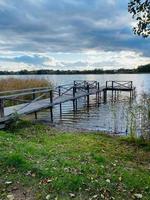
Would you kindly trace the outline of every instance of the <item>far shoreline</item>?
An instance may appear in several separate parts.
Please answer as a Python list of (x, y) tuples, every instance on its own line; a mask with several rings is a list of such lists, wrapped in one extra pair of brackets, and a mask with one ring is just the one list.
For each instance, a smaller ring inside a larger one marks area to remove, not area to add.
[(0, 76), (22, 76), (29, 75), (27, 76), (32, 75), (30, 76), (35, 75), (39, 76), (44, 75), (124, 75), (128, 74), (126, 75), (131, 74), (135, 75), (138, 74), (136, 75), (145, 74), (150, 74), (150, 72), (146, 73), (147, 72), (143, 73), (145, 72), (141, 73), (54, 73), (48, 74), (44, 73), (40, 74), (35, 74), (37, 73), (32, 74), (28, 73), (30, 74), (20, 74), (16, 73), (8, 74), (0, 74)]

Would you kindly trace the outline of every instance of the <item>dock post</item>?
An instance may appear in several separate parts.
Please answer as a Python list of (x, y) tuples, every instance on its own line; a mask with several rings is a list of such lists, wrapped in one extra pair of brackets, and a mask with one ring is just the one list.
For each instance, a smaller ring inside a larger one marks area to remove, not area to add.
[(89, 107), (89, 101), (90, 103), (89, 94), (89, 84), (87, 84), (87, 107)]
[(75, 95), (76, 89), (74, 84), (73, 89), (73, 110), (75, 113), (76, 108)]
[(133, 87), (133, 81), (131, 81), (131, 90)]
[[(75, 100), (75, 110), (77, 111), (78, 104), (78, 100), (76, 98)], [(77, 92), (76, 81), (74, 82), (75, 92), (74, 90), (75, 94)]]
[[(60, 117), (62, 117), (62, 104), (60, 102)], [(59, 98), (61, 95), (61, 86), (59, 86)]]
[(50, 112), (51, 122), (53, 122), (53, 104), (52, 106), (53, 102), (53, 92), (54, 91), (50, 90), (50, 105), (51, 103), (50, 108)]
[(112, 81), (112, 100), (113, 102), (114, 92), (114, 81)]
[[(36, 97), (35, 93), (35, 89), (33, 89), (33, 94), (32, 99), (34, 100)], [(34, 112), (35, 118), (36, 120), (37, 118), (37, 112)]]
[(115, 89), (115, 102), (117, 99), (117, 91)]
[(100, 103), (100, 86), (99, 81), (97, 86), (98, 92), (98, 106)]
[(4, 116), (4, 99), (0, 99), (0, 117), (3, 118)]
[(105, 104), (107, 101), (107, 89), (104, 89), (103, 92), (103, 100)]
[(97, 92), (98, 88), (98, 82), (96, 80), (96, 104), (98, 101), (98, 90)]
[(106, 81), (106, 90), (108, 86), (108, 81)]
[(131, 96), (132, 100), (134, 95), (133, 94), (133, 81), (131, 81)]

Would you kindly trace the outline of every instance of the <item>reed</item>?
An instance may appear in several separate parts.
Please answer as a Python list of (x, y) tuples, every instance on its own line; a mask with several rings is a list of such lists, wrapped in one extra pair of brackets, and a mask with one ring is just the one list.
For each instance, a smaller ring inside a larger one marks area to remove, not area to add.
[[(10, 93), (8, 91), (18, 90), (34, 88), (42, 87), (46, 87), (53, 88), (52, 83), (47, 80), (43, 79), (24, 79), (10, 78), (6, 78), (8, 79), (4, 79), (0, 80), (0, 92), (5, 92), (1, 94), (1, 96), (5, 95), (9, 95)], [(11, 106), (15, 105), (20, 104), (20, 100), (25, 101), (31, 101), (33, 99), (33, 95), (31, 94), (32, 95), (28, 94), (30, 95), (21, 96), (17, 98), (18, 100), (17, 102), (16, 99), (9, 100), (5, 100), (5, 106)], [(46, 95), (42, 98), (46, 98), (47, 96), (47, 94), (44, 94)], [(36, 95), (38, 96), (41, 95), (40, 93)]]
[(12, 78), (9, 78), (5, 79), (1, 79), (0, 82), (0, 90), (1, 92), (6, 91), (17, 90), (30, 88), (43, 87), (47, 87), (51, 85), (52, 84), (48, 81), (44, 79), (22, 79)]
[(130, 136), (133, 138), (140, 138), (146, 141), (150, 141), (150, 95), (148, 94), (143, 93), (140, 98), (139, 101), (135, 101), (128, 109), (126, 113), (127, 113), (127, 122), (128, 122), (127, 126), (129, 130)]

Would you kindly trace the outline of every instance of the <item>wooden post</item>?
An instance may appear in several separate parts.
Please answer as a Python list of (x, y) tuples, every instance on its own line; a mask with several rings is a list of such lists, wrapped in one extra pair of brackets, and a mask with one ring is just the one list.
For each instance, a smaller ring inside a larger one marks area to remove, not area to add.
[[(62, 117), (62, 104), (60, 102), (60, 117)], [(61, 87), (59, 85), (59, 98), (61, 95)]]
[[(77, 91), (77, 89), (76, 85), (77, 87), (76, 82), (74, 82), (74, 89), (75, 87), (74, 91), (75, 89), (74, 94), (75, 92), (74, 96), (75, 95)], [(78, 103), (77, 105), (78, 102), (76, 98), (75, 100), (75, 109), (77, 112), (77, 107)]]
[[(32, 97), (33, 101), (36, 97), (35, 93), (35, 89), (33, 89), (33, 93)], [(36, 120), (37, 118), (37, 112), (34, 112), (35, 118)]]
[(133, 87), (133, 81), (131, 81), (131, 90)]
[(76, 109), (75, 96), (76, 89), (74, 85), (73, 88), (73, 111), (77, 110)]
[(100, 102), (100, 86), (99, 81), (97, 86), (98, 92), (98, 106)]
[(112, 81), (112, 100), (113, 102), (113, 98), (114, 88), (114, 81)]
[(107, 89), (104, 89), (103, 92), (103, 100), (105, 104), (107, 101)]
[(89, 101), (90, 103), (89, 94), (89, 84), (87, 84), (87, 107), (89, 107)]
[(108, 86), (108, 81), (106, 81), (106, 90)]
[(0, 117), (3, 118), (4, 116), (4, 99), (0, 99)]
[(98, 88), (98, 82), (96, 80), (96, 104), (98, 101), (98, 90), (97, 92)]
[(117, 91), (115, 89), (115, 102), (117, 99)]
[(50, 104), (50, 110), (51, 122), (53, 122), (53, 104), (52, 106), (53, 100), (53, 92), (54, 91), (50, 90), (50, 102), (51, 106)]

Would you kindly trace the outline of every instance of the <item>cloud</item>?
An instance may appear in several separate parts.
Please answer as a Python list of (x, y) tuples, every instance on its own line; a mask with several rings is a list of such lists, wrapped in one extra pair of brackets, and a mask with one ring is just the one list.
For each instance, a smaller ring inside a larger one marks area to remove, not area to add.
[[(130, 68), (134, 68), (140, 65), (150, 63), (150, 58), (146, 57), (144, 57), (142, 53), (131, 51), (104, 51), (88, 50), (85, 52), (80, 53), (80, 55), (75, 53), (69, 53), (68, 56), (68, 60), (66, 54), (67, 53), (63, 53), (53, 54), (53, 58), (52, 55), (41, 54), (37, 54), (30, 56), (26, 56), (28, 55), (14, 57), (10, 56), (4, 57), (0, 56), (0, 70), (9, 70), (9, 71), (13, 70), (15, 71), (23, 69), (34, 70), (43, 69), (64, 70), (68, 70), (72, 69), (74, 70), (78, 70), (105, 69), (113, 69), (126, 68), (126, 69)], [(59, 59), (56, 58), (58, 57)]]
[[(133, 35), (132, 30), (133, 21), (131, 15), (128, 13), (127, 8), (128, 1), (110, 0), (57, 0), (53, 1), (49, 0), (0, 0), (0, 51), (1, 55), (0, 60), (5, 67), (7, 62), (16, 63), (23, 63), (26, 65), (41, 66), (41, 67), (50, 66), (55, 68), (59, 66), (61, 68), (69, 67), (69, 63), (65, 65), (59, 57), (61, 53), (66, 60), (65, 63), (70, 59), (68, 52), (73, 56), (71, 60), (80, 68), (86, 67), (85, 65), (85, 56), (87, 51), (93, 50), (101, 53), (105, 52), (107, 56), (113, 51), (115, 56), (119, 52), (133, 52), (138, 56), (137, 60), (142, 60), (145, 64), (150, 56), (150, 39), (144, 39)], [(96, 62), (99, 63), (102, 59), (105, 67), (107, 65), (112, 65), (112, 61), (107, 64), (105, 55), (104, 58), (100, 57), (101, 60)], [(133, 66), (133, 62), (130, 58), (129, 65)], [(75, 64), (70, 65), (70, 69), (74, 67)], [(120, 53), (119, 53), (120, 57), (118, 59), (122, 58)], [(81, 64), (83, 58), (84, 63)], [(52, 56), (48, 55), (56, 54)]]

